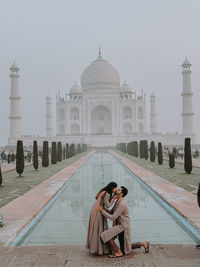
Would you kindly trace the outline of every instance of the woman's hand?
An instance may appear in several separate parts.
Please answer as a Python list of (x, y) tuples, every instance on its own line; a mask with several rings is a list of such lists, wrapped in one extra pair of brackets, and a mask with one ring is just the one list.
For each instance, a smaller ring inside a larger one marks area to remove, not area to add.
[(100, 205), (98, 210), (101, 212), (103, 211), (103, 207), (101, 206)]

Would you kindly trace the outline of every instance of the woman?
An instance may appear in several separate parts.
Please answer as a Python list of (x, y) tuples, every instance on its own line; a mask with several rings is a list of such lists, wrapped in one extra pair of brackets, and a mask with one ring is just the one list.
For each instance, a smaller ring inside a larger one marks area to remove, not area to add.
[(116, 198), (112, 195), (117, 191), (117, 184), (114, 182), (110, 182), (107, 186), (101, 189), (96, 196), (96, 201), (92, 208), (89, 221), (88, 230), (87, 241), (86, 246), (89, 250), (90, 253), (98, 255), (109, 254), (109, 249), (107, 245), (103, 243), (101, 239), (100, 234), (107, 229), (108, 229), (108, 225), (107, 220), (100, 212), (99, 209), (98, 211), (100, 205), (101, 206), (107, 208), (111, 207), (111, 206)]

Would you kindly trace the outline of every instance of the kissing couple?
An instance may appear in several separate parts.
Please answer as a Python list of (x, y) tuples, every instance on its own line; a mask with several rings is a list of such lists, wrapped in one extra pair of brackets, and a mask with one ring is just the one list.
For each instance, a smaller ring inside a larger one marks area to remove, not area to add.
[[(88, 229), (87, 241), (86, 246), (91, 254), (98, 255), (107, 255), (112, 258), (120, 257), (131, 253), (133, 249), (144, 247), (144, 252), (147, 253), (149, 252), (149, 242), (146, 241), (144, 242), (131, 243), (131, 233), (130, 220), (128, 208), (125, 197), (128, 193), (128, 189), (123, 186), (117, 189), (117, 185), (115, 182), (111, 182), (99, 191), (96, 196), (96, 201), (93, 206), (90, 215)], [(113, 220), (113, 225), (109, 230), (107, 219)], [(115, 238), (118, 238), (120, 246), (116, 245)], [(114, 204), (113, 208), (109, 210), (109, 208)]]

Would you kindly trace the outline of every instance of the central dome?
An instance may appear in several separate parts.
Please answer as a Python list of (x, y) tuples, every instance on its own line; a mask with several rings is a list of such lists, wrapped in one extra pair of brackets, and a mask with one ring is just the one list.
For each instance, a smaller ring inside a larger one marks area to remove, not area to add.
[(117, 71), (108, 61), (104, 60), (99, 53), (99, 57), (88, 66), (83, 72), (81, 78), (81, 86), (83, 90), (92, 89), (115, 88), (113, 89), (119, 88), (120, 84), (120, 77)]

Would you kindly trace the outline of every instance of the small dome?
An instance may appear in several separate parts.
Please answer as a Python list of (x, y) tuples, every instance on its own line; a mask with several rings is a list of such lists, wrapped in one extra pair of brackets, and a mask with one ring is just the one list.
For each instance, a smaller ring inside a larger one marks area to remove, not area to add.
[(125, 80), (125, 82), (120, 88), (120, 92), (123, 93), (132, 93), (132, 89), (131, 88), (126, 82)]
[(155, 96), (153, 92), (150, 96), (150, 98), (155, 98)]
[(47, 100), (51, 100), (51, 98), (49, 94), (46, 98)]
[(11, 66), (11, 68), (9, 69), (19, 70), (18, 66), (15, 64), (15, 61)]
[(189, 60), (186, 58), (188, 57), (186, 57), (182, 65), (182, 66), (186, 65), (190, 65), (191, 67), (191, 64)]
[(74, 84), (70, 90), (70, 94), (81, 94), (82, 92), (81, 88), (75, 83), (75, 86)]
[(120, 77), (117, 71), (109, 62), (105, 60), (99, 54), (99, 57), (88, 66), (83, 72), (81, 78), (81, 86), (83, 89), (108, 88), (119, 88), (120, 84)]

